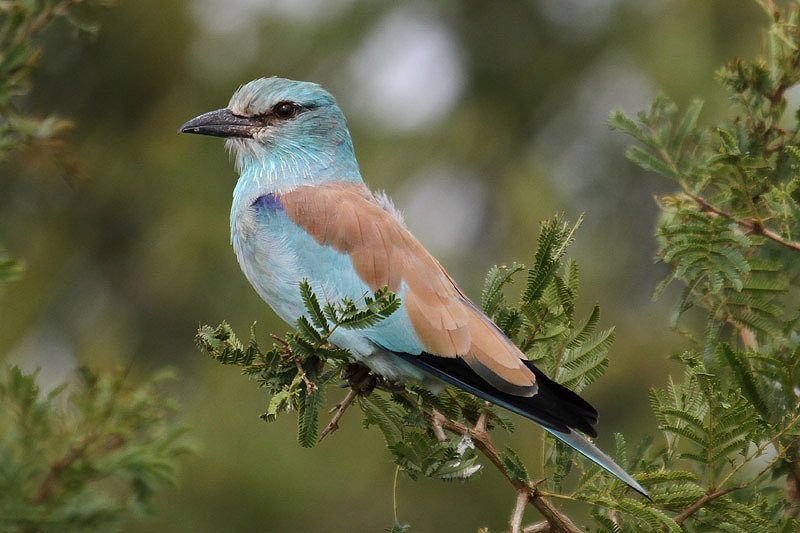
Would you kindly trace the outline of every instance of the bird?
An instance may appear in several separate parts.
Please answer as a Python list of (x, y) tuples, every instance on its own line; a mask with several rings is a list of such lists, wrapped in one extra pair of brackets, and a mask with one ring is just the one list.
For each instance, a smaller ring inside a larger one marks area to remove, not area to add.
[(243, 273), (260, 297), (284, 320), (292, 325), (306, 311), (298, 287), (302, 279), (332, 303), (347, 297), (354, 301), (386, 286), (400, 298), (400, 308), (385, 319), (366, 329), (336, 329), (329, 339), (334, 345), (349, 350), (355, 360), (389, 381), (420, 383), (435, 390), (444, 382), (528, 418), (644, 496), (649, 494), (635, 479), (583, 435), (596, 437), (597, 411), (579, 395), (550, 379), (470, 300), (442, 266), (408, 230), (399, 211), (385, 194), (374, 194), (363, 181), (344, 114), (328, 91), (316, 83), (268, 76), (248, 82), (235, 91), (227, 107), (201, 114), (182, 125), (178, 132), (225, 138), (239, 176), (234, 189), (230, 217), (231, 243)]

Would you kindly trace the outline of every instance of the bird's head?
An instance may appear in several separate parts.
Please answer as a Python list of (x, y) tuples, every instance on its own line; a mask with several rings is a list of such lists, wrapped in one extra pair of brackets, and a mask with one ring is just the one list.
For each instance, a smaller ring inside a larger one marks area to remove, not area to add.
[(179, 133), (193, 133), (227, 138), (227, 147), (233, 154), (240, 172), (259, 169), (273, 172), (277, 169), (301, 174), (307, 179), (318, 181), (325, 173), (325, 169), (337, 168), (340, 173), (354, 170), (358, 173), (350, 137), (343, 115), (331, 94), (315, 83), (271, 77), (254, 80), (240, 87), (233, 95), (227, 107), (206, 113), (188, 121), (180, 127)]

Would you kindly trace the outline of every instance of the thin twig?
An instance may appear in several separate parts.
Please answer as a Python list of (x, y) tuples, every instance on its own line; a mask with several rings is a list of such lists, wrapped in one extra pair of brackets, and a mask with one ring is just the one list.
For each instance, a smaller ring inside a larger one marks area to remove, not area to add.
[(459, 422), (451, 420), (435, 410), (431, 416), (437, 418), (442, 427), (459, 435), (469, 434), (475, 445), (495, 466), (509, 481), (518, 493), (524, 490), (527, 494), (527, 501), (537, 509), (552, 527), (553, 531), (565, 533), (583, 533), (580, 529), (564, 514), (554, 506), (537, 490), (536, 486), (510, 475), (502, 461), (499, 450), (487, 431), (469, 427)]
[(397, 524), (399, 523), (398, 517), (397, 494), (398, 479), (400, 470), (400, 465), (396, 466), (393, 484), (393, 505), (394, 523)]
[(545, 520), (530, 525), (523, 528), (523, 533), (550, 533), (553, 531), (549, 523)]
[(732, 487), (705, 494), (699, 499), (676, 516), (673, 519), (679, 526), (694, 513), (711, 501), (739, 489), (744, 488), (747, 484), (741, 484)]
[(295, 360), (296, 368), (298, 369), (298, 373), (301, 377), (302, 381), (305, 383), (306, 389), (306, 394), (309, 395), (315, 390), (317, 390), (317, 385), (309, 380), (299, 360)]
[(527, 488), (518, 488), (517, 493), (516, 502), (510, 523), (510, 533), (521, 533), (521, 526), (525, 508), (528, 502), (529, 494)]
[(63, 470), (67, 468), (82, 456), (86, 450), (87, 444), (85, 443), (80, 446), (73, 448), (66, 457), (52, 464), (48, 474), (39, 487), (33, 501), (34, 506), (48, 499), (56, 485), (58, 478)]
[[(59, 477), (64, 470), (68, 468), (81, 458), (87, 451), (95, 436), (90, 436), (80, 445), (75, 447), (62, 459), (52, 464), (47, 475), (39, 487), (33, 501), (34, 505), (40, 504), (49, 498), (56, 487)], [(99, 451), (100, 457), (117, 449), (125, 444), (125, 439), (117, 435), (112, 435)]]
[(284, 339), (278, 335), (273, 333), (270, 333), (270, 337), (284, 346), (288, 347), (289, 343)]
[(789, 470), (789, 474), (786, 481), (786, 499), (790, 505), (784, 513), (785, 516), (794, 518), (800, 514), (800, 463), (796, 462), (788, 462)]
[(281, 350), (284, 357), (288, 358), (293, 356), (293, 352), (291, 347), (287, 341), (281, 337), (275, 334), (270, 333), (270, 337), (277, 342), (282, 346)]
[(338, 423), (345, 411), (352, 403), (358, 394), (355, 390), (351, 388), (345, 398), (338, 404), (334, 415), (324, 430), (323, 430), (318, 439), (318, 444), (328, 434), (338, 429)]
[(683, 191), (690, 197), (698, 203), (704, 210), (712, 212), (727, 219), (732, 221), (753, 233), (761, 235), (782, 245), (795, 250), (800, 251), (800, 243), (785, 240), (778, 234), (764, 226), (760, 222), (756, 222), (746, 219), (738, 219), (731, 214), (713, 205), (703, 198), (687, 191)]
[(67, 0), (61, 3), (43, 11), (33, 22), (28, 29), (28, 35), (32, 36), (37, 33), (53, 19), (57, 16), (63, 16), (73, 5), (81, 2), (81, 0)]
[(445, 416), (435, 410), (431, 416), (430, 415), (430, 420), (433, 432), (435, 436), (439, 442), (444, 442), (448, 440), (441, 422), (441, 420)]

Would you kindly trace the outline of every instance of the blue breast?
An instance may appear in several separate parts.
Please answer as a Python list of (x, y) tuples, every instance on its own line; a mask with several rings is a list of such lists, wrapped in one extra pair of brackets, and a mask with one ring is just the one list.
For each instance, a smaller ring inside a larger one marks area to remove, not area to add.
[(258, 209), (279, 210), (283, 209), (281, 204), (280, 197), (272, 193), (270, 193), (259, 197), (250, 205)]

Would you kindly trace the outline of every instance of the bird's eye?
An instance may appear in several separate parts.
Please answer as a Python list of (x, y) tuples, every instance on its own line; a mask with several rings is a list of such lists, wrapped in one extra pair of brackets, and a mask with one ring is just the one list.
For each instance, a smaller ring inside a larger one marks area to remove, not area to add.
[(273, 112), (276, 117), (280, 119), (289, 119), (293, 117), (297, 114), (300, 109), (300, 106), (292, 102), (280, 102), (273, 107)]

